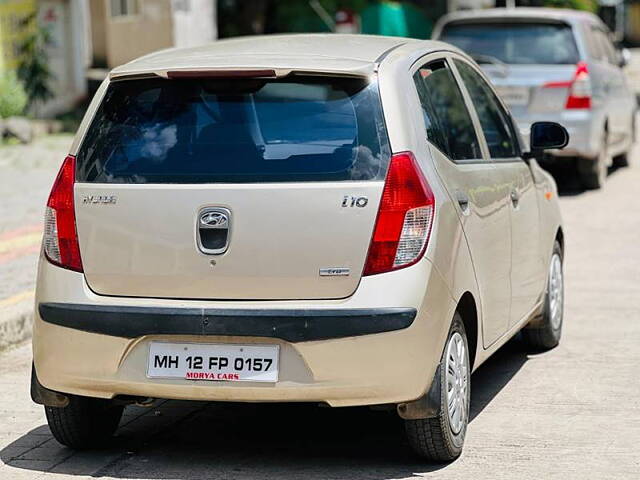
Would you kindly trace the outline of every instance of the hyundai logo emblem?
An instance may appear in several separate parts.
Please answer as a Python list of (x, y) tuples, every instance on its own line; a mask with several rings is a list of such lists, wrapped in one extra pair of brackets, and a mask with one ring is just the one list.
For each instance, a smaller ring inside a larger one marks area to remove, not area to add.
[(202, 213), (200, 217), (200, 223), (203, 228), (227, 228), (228, 224), (228, 217), (225, 213), (217, 211), (207, 211)]
[(196, 237), (199, 250), (203, 253), (209, 255), (220, 255), (227, 251), (229, 244), (231, 232), (231, 210), (221, 207), (205, 207), (198, 212), (196, 219)]

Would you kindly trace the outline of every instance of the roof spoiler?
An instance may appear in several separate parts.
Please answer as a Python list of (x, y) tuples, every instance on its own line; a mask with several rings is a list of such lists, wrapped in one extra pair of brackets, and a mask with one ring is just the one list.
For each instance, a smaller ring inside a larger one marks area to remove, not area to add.
[(287, 68), (263, 69), (240, 69), (218, 68), (209, 68), (207, 69), (185, 69), (163, 70), (150, 70), (138, 72), (129, 72), (123, 73), (115, 72), (111, 72), (109, 76), (110, 81), (130, 80), (152, 78), (177, 79), (191, 79), (198, 78), (221, 79), (247, 79), (251, 78), (262, 79), (272, 79), (281, 78), (291, 75), (320, 76), (363, 77), (367, 77), (370, 72), (356, 71), (349, 72), (345, 71), (303, 70)]

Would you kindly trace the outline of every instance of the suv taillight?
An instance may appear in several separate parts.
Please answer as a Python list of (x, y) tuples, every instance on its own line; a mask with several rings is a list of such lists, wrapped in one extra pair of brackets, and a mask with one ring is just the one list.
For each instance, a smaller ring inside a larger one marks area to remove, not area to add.
[(67, 156), (64, 161), (53, 185), (47, 204), (45, 215), (44, 240), (44, 252), (49, 261), (59, 266), (79, 272), (83, 271), (76, 228), (74, 204), (75, 162), (75, 157)]
[(435, 211), (435, 203), (434, 196), (415, 159), (411, 152), (402, 152), (392, 156), (383, 191), (376, 222), (363, 274), (365, 276), (387, 272), (413, 265), (421, 259), (427, 245)]
[(576, 70), (573, 79), (569, 81), (549, 82), (543, 85), (544, 88), (568, 88), (568, 95), (565, 106), (566, 109), (591, 109), (591, 96), (592, 94), (591, 83), (586, 62), (579, 62), (576, 66)]

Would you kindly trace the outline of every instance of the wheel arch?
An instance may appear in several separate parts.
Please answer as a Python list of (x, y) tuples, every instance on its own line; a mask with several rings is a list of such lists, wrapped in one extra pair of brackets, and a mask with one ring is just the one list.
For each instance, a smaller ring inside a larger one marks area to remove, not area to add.
[(564, 233), (562, 227), (558, 227), (555, 237), (554, 241), (557, 241), (559, 244), (564, 257), (565, 248), (564, 239)]
[(479, 338), (479, 319), (478, 310), (475, 299), (471, 292), (467, 291), (460, 297), (456, 309), (456, 311), (460, 316), (464, 325), (469, 348), (470, 367), (473, 369), (475, 363)]
[[(397, 411), (400, 417), (406, 420), (413, 420), (437, 417), (440, 413), (441, 397), (441, 388), (439, 380), (442, 364), (439, 364), (435, 372), (431, 385), (425, 394), (421, 397), (411, 402), (401, 403), (397, 404)], [(456, 307), (449, 324), (449, 332), (455, 319), (456, 314), (460, 316), (466, 333), (469, 352), (470, 371), (472, 371), (476, 360), (476, 354), (478, 345), (479, 317), (475, 299), (472, 293), (467, 290), (462, 295), (458, 301)], [(442, 357), (446, 348), (446, 340), (441, 355)]]

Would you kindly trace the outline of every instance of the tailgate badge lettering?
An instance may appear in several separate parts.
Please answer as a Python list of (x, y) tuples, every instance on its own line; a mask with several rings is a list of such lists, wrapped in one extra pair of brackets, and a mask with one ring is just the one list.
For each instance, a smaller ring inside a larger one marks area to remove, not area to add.
[(82, 195), (82, 204), (94, 204), (113, 205), (117, 203), (117, 195)]
[(349, 207), (354, 208), (352, 207), (362, 208), (366, 207), (368, 203), (368, 197), (363, 196), (344, 195), (341, 206), (344, 208)]
[(320, 268), (319, 273), (320, 276), (350, 276), (350, 268), (342, 267), (332, 267), (330, 268)]

